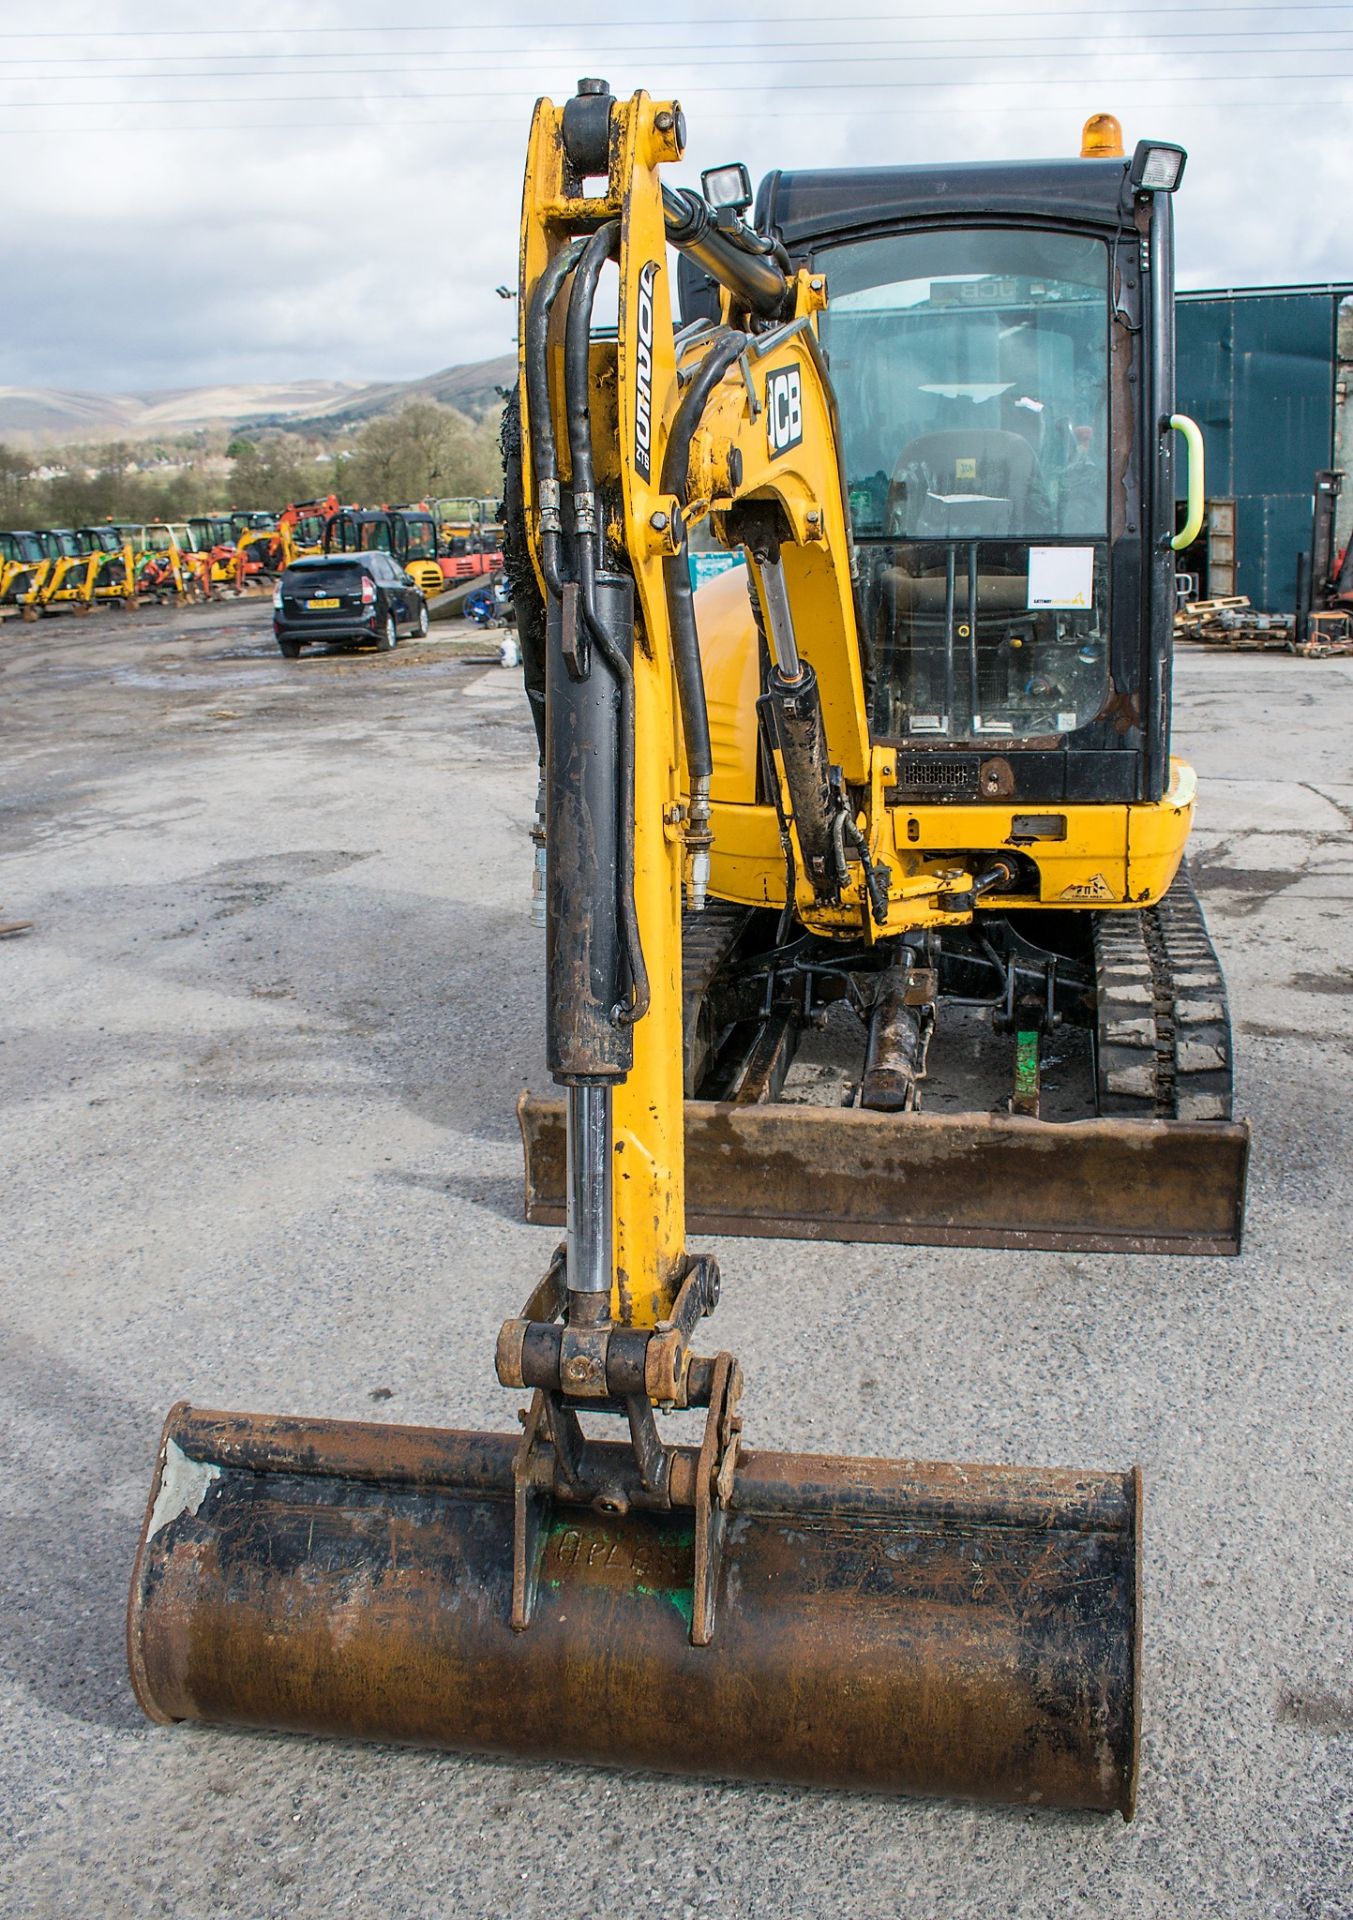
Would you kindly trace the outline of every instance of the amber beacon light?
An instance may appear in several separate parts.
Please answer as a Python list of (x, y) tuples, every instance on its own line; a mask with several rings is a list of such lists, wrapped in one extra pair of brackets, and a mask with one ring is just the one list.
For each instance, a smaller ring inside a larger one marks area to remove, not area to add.
[(1125, 158), (1122, 129), (1119, 120), (1112, 114), (1102, 113), (1090, 116), (1084, 124), (1080, 152), (1081, 158)]

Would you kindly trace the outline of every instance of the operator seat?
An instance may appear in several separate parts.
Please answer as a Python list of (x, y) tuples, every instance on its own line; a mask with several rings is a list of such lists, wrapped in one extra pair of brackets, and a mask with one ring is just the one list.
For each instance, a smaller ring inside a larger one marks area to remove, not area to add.
[(906, 539), (996, 537), (1052, 531), (1048, 499), (1034, 450), (1023, 436), (997, 427), (933, 431), (910, 440), (897, 459), (889, 489), (886, 516), (887, 531)]
[[(884, 735), (900, 733), (907, 714), (944, 711), (947, 644), (944, 621), (947, 596), (945, 543), (956, 541), (955, 622), (967, 619), (968, 543), (1046, 536), (1055, 530), (1052, 510), (1035, 451), (1021, 434), (997, 428), (973, 427), (932, 431), (908, 442), (895, 462), (885, 510), (885, 530), (896, 540), (928, 543), (923, 547), (883, 549), (886, 557), (866, 592), (870, 604), (866, 618), (879, 677), (875, 724)], [(980, 557), (978, 639), (987, 647), (998, 643), (1010, 621), (1027, 610), (1027, 562), (1006, 573), (987, 549)], [(968, 639), (957, 638), (955, 691), (965, 708), (973, 706), (975, 690), (968, 686)]]

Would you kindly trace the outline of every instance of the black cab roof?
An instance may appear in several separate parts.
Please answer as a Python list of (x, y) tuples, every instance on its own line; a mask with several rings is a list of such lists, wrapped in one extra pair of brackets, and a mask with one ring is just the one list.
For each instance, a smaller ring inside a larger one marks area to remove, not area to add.
[(774, 171), (761, 180), (754, 219), (758, 231), (775, 233), (790, 249), (810, 247), (816, 242), (913, 220), (1031, 219), (1116, 226), (1131, 209), (1127, 159), (1069, 158), (1012, 163), (988, 161), (867, 168)]

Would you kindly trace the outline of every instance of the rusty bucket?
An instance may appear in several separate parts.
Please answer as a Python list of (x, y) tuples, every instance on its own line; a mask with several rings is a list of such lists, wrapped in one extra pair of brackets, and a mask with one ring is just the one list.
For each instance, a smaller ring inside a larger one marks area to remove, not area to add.
[(199, 1411), (181, 1403), (168, 1417), (133, 1579), (128, 1624), (130, 1666), (139, 1703), (153, 1719), (219, 1722), (662, 1770), (1113, 1811), (1131, 1818), (1137, 1773), (1140, 1476), (743, 1452), (728, 1499), (710, 1644), (692, 1645), (693, 1533), (690, 1513), (605, 1513), (552, 1501), (538, 1539), (535, 1606), (525, 1630), (513, 1629), (514, 1436)]

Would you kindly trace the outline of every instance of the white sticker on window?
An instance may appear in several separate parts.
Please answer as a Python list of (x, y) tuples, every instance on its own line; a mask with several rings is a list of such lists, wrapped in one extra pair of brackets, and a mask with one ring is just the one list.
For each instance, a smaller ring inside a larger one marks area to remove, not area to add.
[(1029, 552), (1028, 595), (1027, 605), (1030, 610), (1064, 610), (1089, 609), (1093, 603), (1094, 548), (1090, 547), (1030, 547)]

